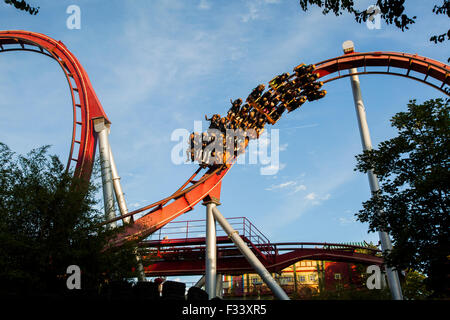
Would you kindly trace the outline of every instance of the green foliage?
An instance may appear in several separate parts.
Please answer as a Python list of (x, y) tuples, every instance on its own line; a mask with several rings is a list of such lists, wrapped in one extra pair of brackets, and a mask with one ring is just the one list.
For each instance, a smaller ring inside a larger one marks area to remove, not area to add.
[(133, 268), (137, 267), (132, 245), (115, 249), (106, 250), (109, 240), (121, 229), (111, 230), (100, 226), (104, 215), (96, 208), (97, 202), (95, 195), (98, 187), (73, 178), (56, 156), (47, 156), (48, 146), (33, 150), (25, 156), (16, 156), (5, 144), (0, 144), (0, 292), (21, 294), (56, 293), (66, 290), (67, 267), (74, 264), (79, 266), (82, 272), (81, 281), (82, 289), (98, 289), (103, 282), (110, 280), (117, 280), (134, 276)]
[[(351, 0), (299, 0), (300, 7), (303, 11), (307, 11), (309, 5), (323, 8), (322, 13), (325, 15), (331, 12), (337, 16), (341, 15), (345, 12), (352, 14), (358, 23), (366, 22), (371, 13), (368, 13), (364, 7), (362, 12), (355, 8), (355, 1)], [(417, 18), (416, 16), (410, 17), (405, 12), (405, 6), (406, 0), (377, 0), (376, 3), (380, 10), (381, 18), (389, 25), (394, 25), (403, 31), (408, 30), (410, 25), (414, 24)], [(442, 5), (434, 5), (432, 12), (438, 15), (446, 15), (450, 17), (450, 0), (443, 0)], [(450, 39), (450, 29), (446, 32), (439, 35), (433, 35), (429, 40), (437, 43)]]
[(449, 100), (435, 99), (417, 105), (414, 99), (408, 105), (408, 111), (397, 113), (391, 120), (392, 126), (398, 130), (398, 136), (379, 144), (378, 149), (367, 151), (356, 157), (358, 162), (355, 170), (366, 172), (372, 169), (380, 181), (380, 190), (372, 195), (371, 199), (363, 203), (363, 208), (357, 215), (357, 219), (362, 222), (368, 222), (370, 231), (382, 230), (390, 233), (394, 241), (394, 248), (386, 257), (386, 263), (400, 270), (417, 270), (427, 275), (426, 281), (428, 290), (433, 290), (436, 296), (449, 296), (449, 280), (447, 275), (449, 268), (450, 229), (449, 212), (449, 187), (450, 175), (449, 171), (450, 133)]
[[(433, 13), (437, 15), (446, 15), (450, 18), (450, 0), (444, 0), (442, 5), (441, 6), (435, 5), (433, 9)], [(450, 40), (450, 28), (448, 31), (439, 35), (433, 35), (429, 40), (436, 43), (440, 42), (439, 43), (446, 41), (444, 40)], [(450, 57), (449, 60), (450, 62)]]
[(404, 298), (410, 300), (420, 300), (425, 299), (432, 295), (432, 292), (427, 289), (425, 284), (426, 276), (416, 271), (409, 271), (406, 276), (405, 280), (402, 284), (402, 290)]
[[(309, 5), (314, 5), (324, 9), (322, 12), (325, 15), (332, 11), (337, 16), (341, 15), (344, 11), (353, 14), (357, 23), (365, 22), (369, 18), (369, 14), (366, 10), (362, 11), (357, 10), (353, 0), (300, 0), (300, 5), (303, 11), (307, 11)], [(409, 25), (414, 24), (416, 17), (409, 17), (404, 13), (405, 9), (404, 4), (406, 0), (377, 0), (376, 4), (380, 9), (381, 18), (388, 24), (393, 24), (402, 30), (409, 29)]]
[(3, 1), (7, 4), (13, 5), (16, 8), (23, 11), (27, 12), (32, 15), (36, 15), (39, 11), (40, 8), (38, 7), (32, 7), (27, 3), (23, 0), (17, 1), (19, 0), (5, 0)]

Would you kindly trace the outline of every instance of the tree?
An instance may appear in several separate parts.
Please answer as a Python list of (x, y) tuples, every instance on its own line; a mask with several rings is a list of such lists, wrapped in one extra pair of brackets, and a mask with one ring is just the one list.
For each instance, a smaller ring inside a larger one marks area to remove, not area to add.
[(450, 175), (449, 171), (450, 135), (449, 99), (432, 99), (418, 105), (414, 99), (408, 103), (408, 111), (397, 113), (391, 120), (391, 125), (398, 130), (398, 136), (380, 143), (377, 148), (366, 152), (357, 156), (356, 170), (363, 172), (373, 169), (380, 182), (380, 190), (373, 193), (371, 199), (363, 203), (363, 209), (356, 214), (358, 221), (368, 222), (370, 231), (382, 230), (388, 232), (393, 237), (394, 249), (385, 256), (387, 264), (399, 270), (415, 270), (423, 273), (428, 277), (425, 281), (428, 290), (433, 290), (436, 297), (449, 297), (449, 255), (450, 241), (449, 204), (449, 187)]
[(420, 300), (425, 299), (430, 296), (433, 292), (428, 291), (425, 284), (426, 278), (424, 275), (416, 271), (407, 271), (405, 280), (402, 284), (402, 292), (405, 299), (412, 300)]
[(40, 8), (38, 7), (33, 7), (23, 0), (20, 1), (16, 0), (5, 0), (3, 1), (7, 4), (13, 5), (16, 8), (23, 11), (27, 12), (32, 15), (36, 15), (39, 11)]
[[(323, 8), (322, 13), (325, 15), (331, 12), (337, 16), (342, 15), (345, 11), (353, 15), (358, 23), (365, 22), (373, 13), (366, 10), (360, 11), (355, 8), (354, 0), (300, 0), (299, 3), (302, 10), (307, 11), (309, 5)], [(392, 24), (403, 31), (409, 29), (409, 26), (415, 23), (417, 16), (410, 17), (405, 12), (405, 5), (406, 0), (377, 0), (376, 5), (380, 10), (381, 18), (388, 24)], [(434, 5), (432, 9), (432, 13), (439, 15), (446, 15), (450, 18), (450, 0), (443, 0), (442, 5)], [(450, 40), (450, 30), (449, 30), (439, 35), (434, 35), (429, 39), (435, 43), (439, 42), (443, 42), (445, 39)]]
[(25, 156), (17, 156), (5, 145), (0, 142), (0, 292), (8, 294), (50, 294), (67, 293), (66, 280), (67, 276), (66, 272), (69, 265), (79, 265), (82, 274), (81, 281), (82, 289), (98, 290), (103, 283), (112, 280), (119, 280), (135, 276), (136, 262), (132, 244), (119, 248), (108, 248), (108, 241), (121, 230), (110, 230), (100, 225), (104, 218), (102, 213), (97, 208), (96, 191), (98, 186), (73, 178), (56, 156), (48, 156), (48, 146), (34, 150)]

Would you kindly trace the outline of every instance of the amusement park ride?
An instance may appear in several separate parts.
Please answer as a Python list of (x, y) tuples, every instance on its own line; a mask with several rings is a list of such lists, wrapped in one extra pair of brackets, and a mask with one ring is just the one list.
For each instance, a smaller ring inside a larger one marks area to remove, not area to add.
[[(0, 31), (0, 52), (24, 50), (39, 53), (54, 59), (60, 66), (66, 77), (72, 98), (73, 118), (73, 128), (67, 168), (74, 168), (74, 176), (90, 181), (97, 143), (101, 160), (104, 203), (106, 218), (105, 224), (113, 228), (120, 219), (125, 223), (124, 231), (113, 242), (118, 246), (128, 241), (138, 241), (141, 247), (165, 248), (157, 251), (163, 259), (140, 271), (148, 275), (205, 274), (205, 287), (211, 299), (216, 291), (216, 275), (220, 273), (255, 270), (279, 299), (290, 299), (268, 272), (276, 272), (301, 259), (320, 259), (357, 262), (369, 264), (382, 264), (384, 260), (373, 253), (362, 254), (356, 251), (362, 247), (313, 243), (294, 243), (272, 244), (247, 223), (247, 230), (239, 233), (219, 211), (222, 180), (231, 168), (238, 154), (220, 154), (223, 163), (204, 164), (200, 162), (200, 167), (170, 196), (129, 213), (123, 194), (118, 173), (108, 139), (111, 123), (95, 93), (87, 74), (78, 60), (62, 43), (42, 34), (25, 31)], [(371, 149), (364, 109), (359, 89), (358, 74), (387, 74), (410, 78), (431, 86), (449, 96), (450, 67), (443, 63), (414, 54), (394, 52), (355, 52), (351, 42), (344, 42), (344, 55), (306, 66), (302, 65), (295, 67), (293, 75), (285, 74), (274, 78), (269, 84), (270, 88), (264, 93), (264, 86), (258, 86), (247, 99), (243, 107), (248, 114), (252, 110), (255, 122), (260, 122), (262, 131), (265, 124), (275, 124), (285, 109), (293, 111), (306, 101), (322, 98), (327, 92), (318, 90), (325, 83), (350, 76), (357, 111), (363, 148)], [(145, 239), (179, 216), (192, 210), (201, 202), (206, 206), (206, 237), (198, 238), (147, 240)], [(389, 286), (394, 299), (402, 299), (397, 273), (387, 268)], [(248, 129), (249, 125), (244, 116), (238, 117), (236, 112), (229, 112), (225, 121), (234, 128)], [(392, 248), (388, 235), (380, 231), (380, 238), (383, 251)], [(375, 175), (369, 171), (369, 180), (372, 192), (378, 189), (378, 184)], [(216, 236), (215, 222), (219, 223), (227, 235), (223, 237)], [(114, 200), (118, 204), (120, 215), (116, 217), (114, 210)], [(239, 250), (230, 246), (219, 246), (232, 241)], [(424, 76), (416, 77), (417, 72)], [(282, 255), (279, 251), (288, 251)], [(372, 67), (378, 67), (375, 72)]]

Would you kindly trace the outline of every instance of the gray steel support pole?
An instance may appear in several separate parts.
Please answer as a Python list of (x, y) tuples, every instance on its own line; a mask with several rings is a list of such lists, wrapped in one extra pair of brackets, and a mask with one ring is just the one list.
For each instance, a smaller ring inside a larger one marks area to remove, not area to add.
[[(119, 209), (120, 213), (122, 216), (127, 214), (128, 210), (124, 196), (124, 195), (120, 181), (120, 179), (111, 148), (109, 146), (111, 170), (113, 185), (117, 202)], [(127, 217), (123, 219), (124, 223), (130, 223), (131, 221), (131, 217)]]
[[(94, 129), (98, 134), (102, 176), (103, 194), (106, 219), (108, 220), (116, 217), (116, 214), (114, 206), (114, 192), (118, 204), (121, 215), (126, 215), (128, 211), (121, 186), (120, 181), (114, 159), (109, 142), (108, 135), (109, 135), (110, 125), (106, 123), (104, 118), (99, 118), (94, 120)], [(138, 264), (138, 281), (146, 281), (145, 274), (140, 255), (138, 253), (136, 247), (135, 251)], [(117, 227), (117, 223), (114, 222), (109, 225), (110, 229)], [(130, 217), (126, 217), (123, 222), (130, 223)]]
[(232, 228), (232, 227), (225, 218), (216, 207), (212, 207), (212, 211), (216, 220), (238, 248), (250, 264), (260, 276), (262, 279), (272, 291), (277, 298), (281, 300), (290, 300), (286, 293), (284, 291), (273, 278), (264, 266), (246, 244), (239, 235), (237, 231)]
[[(119, 208), (120, 213), (122, 216), (127, 214), (128, 210), (124, 196), (124, 195), (120, 181), (120, 179), (111, 148), (109, 145), (110, 157), (111, 170), (113, 185), (114, 189), (117, 203)], [(145, 274), (144, 268), (142, 262), (141, 256), (140, 256), (136, 246), (135, 251), (135, 255), (137, 263), (138, 279), (139, 281), (144, 282), (147, 280)], [(123, 223), (128, 223), (132, 222), (131, 217), (127, 217), (123, 219)]]
[(206, 279), (204, 275), (197, 281), (197, 282), (194, 286), (194, 287), (201, 288), (205, 286)]
[[(354, 101), (363, 150), (372, 150), (372, 144), (369, 130), (367, 122), (365, 109), (362, 97), (359, 78), (358, 75), (352, 75), (350, 79), (351, 83)], [(386, 268), (388, 282), (393, 300), (402, 300), (403, 298), (399, 279), (397, 271), (390, 268)], [(392, 244), (389, 235), (383, 231), (378, 231), (383, 253), (384, 252), (389, 252), (392, 248)], [(369, 184), (372, 193), (379, 190), (379, 186), (377, 176), (371, 169), (368, 173)], [(344, 50), (350, 46), (354, 44), (349, 42), (348, 42), (343, 44)], [(349, 74), (353, 74), (358, 72), (356, 68), (349, 69)]]
[(222, 298), (223, 296), (223, 278), (222, 274), (217, 274), (216, 279), (216, 297)]
[(206, 203), (206, 252), (205, 263), (206, 261), (205, 270), (205, 285), (206, 291), (210, 299), (214, 298), (216, 295), (217, 266), (216, 261), (217, 257), (216, 236), (216, 229), (215, 220), (213, 214), (213, 210), (217, 205), (211, 201)]
[[(103, 195), (105, 215), (106, 220), (112, 219), (116, 217), (116, 214), (114, 206), (114, 197), (113, 184), (111, 170), (111, 166), (109, 145), (109, 141), (108, 137), (109, 133), (109, 125), (104, 118), (98, 118), (94, 120), (94, 129), (98, 136), (99, 146), (99, 150), (101, 166), (101, 170), (103, 191)], [(113, 228), (117, 226), (116, 222), (108, 224), (108, 227)]]

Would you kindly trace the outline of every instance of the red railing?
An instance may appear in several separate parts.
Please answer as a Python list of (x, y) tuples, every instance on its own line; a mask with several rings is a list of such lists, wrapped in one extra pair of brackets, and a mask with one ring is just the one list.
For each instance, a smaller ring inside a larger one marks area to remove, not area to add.
[[(202, 240), (205, 238), (206, 228), (206, 220), (191, 220), (187, 221), (172, 221), (152, 235), (149, 242), (160, 243), (182, 243), (183, 241), (187, 243), (191, 240), (196, 239)], [(252, 248), (266, 258), (273, 257), (276, 255), (276, 248), (272, 245), (267, 237), (254, 225), (245, 217), (226, 218), (231, 225), (239, 234), (244, 241)], [(216, 234), (218, 238), (223, 237), (227, 237), (226, 233), (218, 225), (216, 228)]]

